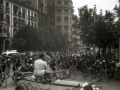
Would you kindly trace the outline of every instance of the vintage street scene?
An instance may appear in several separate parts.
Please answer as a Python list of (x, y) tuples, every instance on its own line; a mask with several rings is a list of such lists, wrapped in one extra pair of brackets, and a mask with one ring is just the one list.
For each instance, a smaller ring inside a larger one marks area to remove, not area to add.
[(120, 0), (0, 0), (0, 90), (120, 90)]

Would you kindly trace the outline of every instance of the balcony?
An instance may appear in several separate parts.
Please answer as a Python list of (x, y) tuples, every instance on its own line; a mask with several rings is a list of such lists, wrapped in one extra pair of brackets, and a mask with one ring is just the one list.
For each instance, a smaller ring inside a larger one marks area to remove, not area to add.
[(9, 14), (10, 12), (10, 8), (6, 7), (5, 12), (5, 13)]
[(3, 4), (0, 4), (0, 12), (3, 13), (4, 12), (4, 8)]

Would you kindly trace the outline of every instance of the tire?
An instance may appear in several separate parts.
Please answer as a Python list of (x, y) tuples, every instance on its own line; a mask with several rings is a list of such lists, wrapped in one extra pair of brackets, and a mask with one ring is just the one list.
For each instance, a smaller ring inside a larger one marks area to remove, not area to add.
[(14, 90), (28, 90), (28, 89), (25, 84), (18, 84)]

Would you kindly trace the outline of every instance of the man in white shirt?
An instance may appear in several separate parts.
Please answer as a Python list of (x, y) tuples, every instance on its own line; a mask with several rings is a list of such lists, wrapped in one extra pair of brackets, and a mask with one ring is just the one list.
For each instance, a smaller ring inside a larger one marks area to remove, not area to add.
[(34, 72), (32, 78), (33, 78), (37, 77), (42, 76), (46, 73), (49, 73), (51, 71), (48, 65), (47, 64), (46, 60), (45, 62), (44, 59), (45, 55), (44, 54), (40, 54), (42, 55), (39, 55), (39, 59), (34, 62)]

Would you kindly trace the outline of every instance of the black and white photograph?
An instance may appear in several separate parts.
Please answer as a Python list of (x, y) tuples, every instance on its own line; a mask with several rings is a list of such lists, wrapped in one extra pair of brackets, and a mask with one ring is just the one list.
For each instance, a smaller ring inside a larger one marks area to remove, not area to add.
[(120, 0), (0, 0), (0, 90), (120, 90)]

